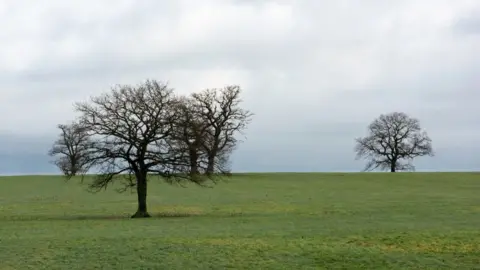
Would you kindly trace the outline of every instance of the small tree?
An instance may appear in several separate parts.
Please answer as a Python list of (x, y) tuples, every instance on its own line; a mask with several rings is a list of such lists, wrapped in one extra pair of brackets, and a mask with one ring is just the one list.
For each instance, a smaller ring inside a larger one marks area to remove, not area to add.
[(415, 118), (411, 118), (404, 113), (398, 112), (382, 115), (371, 123), (368, 128), (368, 135), (363, 138), (357, 138), (355, 150), (357, 155), (357, 159), (363, 158), (369, 160), (364, 170), (375, 170), (373, 169), (389, 170), (392, 172), (410, 170), (414, 170), (414, 166), (410, 163), (414, 158), (422, 156), (433, 156), (431, 141), (426, 132), (421, 130), (419, 121)]
[[(80, 124), (86, 131), (92, 143), (92, 149), (89, 161), (100, 169), (100, 174), (96, 175), (90, 187), (96, 190), (104, 188), (116, 179), (123, 179), (127, 187), (136, 187), (138, 202), (138, 208), (133, 218), (150, 216), (147, 210), (147, 175), (155, 174), (163, 178), (169, 183), (174, 183), (182, 181), (190, 181), (201, 185), (205, 181), (209, 179), (215, 181), (213, 177), (192, 176), (189, 172), (190, 165), (184, 147), (175, 141), (175, 131), (182, 129), (178, 125), (183, 123), (178, 109), (181, 102), (167, 85), (156, 81), (148, 80), (146, 82), (135, 87), (126, 85), (114, 87), (111, 92), (92, 98), (87, 102), (77, 103), (75, 107), (81, 115)], [(203, 164), (199, 162), (196, 168), (201, 168)]]
[(88, 134), (84, 128), (77, 123), (72, 123), (68, 125), (58, 125), (58, 127), (61, 131), (58, 139), (54, 143), (48, 154), (56, 159), (52, 162), (67, 176), (74, 176), (81, 173), (87, 172), (91, 164), (89, 159), (90, 149), (90, 142)]
[[(240, 98), (241, 88), (235, 84), (231, 86), (227, 86), (221, 89), (207, 89), (199, 93), (194, 93), (191, 97), (194, 109), (202, 123), (206, 124), (204, 131), (204, 137), (202, 141), (202, 147), (205, 152), (207, 165), (206, 174), (213, 174), (219, 167), (216, 165), (223, 164), (227, 164), (229, 154), (233, 151), (237, 144), (238, 140), (235, 135), (242, 132), (251, 121), (253, 115), (251, 112), (240, 107), (242, 101)], [(221, 152), (223, 156), (220, 159), (219, 155)]]

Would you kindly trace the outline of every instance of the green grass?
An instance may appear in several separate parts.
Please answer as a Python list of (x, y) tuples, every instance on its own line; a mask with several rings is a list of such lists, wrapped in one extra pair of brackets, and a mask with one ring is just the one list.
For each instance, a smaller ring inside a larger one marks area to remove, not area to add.
[(77, 178), (66, 184), (60, 176), (0, 177), (0, 269), (224, 269), (228, 268), (243, 269), (480, 269), (480, 173), (428, 173), (366, 174), (259, 174), (237, 175), (227, 183), (220, 183), (213, 190), (192, 186), (187, 188), (173, 187), (158, 181), (150, 181), (148, 203), (152, 219), (133, 220), (128, 218), (136, 209), (136, 196), (129, 193), (118, 194), (112, 189), (96, 194), (87, 193)]

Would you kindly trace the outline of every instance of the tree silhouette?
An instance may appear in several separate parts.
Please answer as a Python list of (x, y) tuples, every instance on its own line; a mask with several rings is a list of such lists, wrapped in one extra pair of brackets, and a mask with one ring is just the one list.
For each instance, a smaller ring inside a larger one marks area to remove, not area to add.
[(202, 147), (205, 152), (207, 159), (207, 168), (206, 173), (211, 174), (215, 172), (216, 166), (221, 164), (225, 165), (228, 164), (228, 157), (237, 145), (239, 141), (235, 136), (243, 131), (251, 121), (253, 115), (251, 112), (240, 107), (242, 101), (240, 95), (242, 91), (239, 85), (231, 85), (220, 89), (207, 89), (199, 93), (194, 93), (191, 97), (192, 106), (201, 122), (207, 124), (203, 134)]
[(49, 151), (49, 155), (56, 158), (53, 162), (62, 172), (65, 176), (73, 176), (88, 171), (91, 165), (89, 156), (91, 144), (88, 134), (85, 129), (77, 123), (74, 122), (68, 125), (58, 125), (58, 127), (61, 131), (58, 139), (54, 143), (52, 147)]
[(414, 167), (411, 162), (414, 158), (422, 156), (433, 156), (431, 141), (426, 132), (421, 130), (419, 120), (410, 117), (404, 113), (400, 112), (394, 112), (386, 115), (382, 114), (369, 125), (368, 130), (368, 136), (361, 138), (357, 138), (355, 149), (357, 159), (363, 158), (368, 160), (364, 171), (377, 169), (386, 170), (393, 172), (399, 171), (414, 170)]
[[(206, 176), (188, 173), (191, 166), (188, 157), (188, 151), (174, 140), (176, 131), (182, 129), (181, 124), (187, 124), (181, 120), (182, 115), (178, 109), (182, 102), (166, 84), (152, 80), (148, 80), (142, 84), (135, 86), (124, 85), (114, 87), (111, 91), (99, 96), (91, 97), (90, 101), (75, 103), (76, 111), (80, 113), (79, 124), (86, 132), (91, 143), (90, 148), (89, 163), (95, 166), (100, 172), (93, 179), (89, 187), (96, 191), (105, 188), (115, 180), (122, 180), (127, 187), (136, 188), (138, 201), (138, 208), (132, 218), (151, 216), (147, 210), (147, 181), (149, 176), (156, 175), (171, 183), (178, 183), (184, 181), (188, 181), (203, 185), (207, 180), (216, 181), (216, 175)], [(203, 164), (199, 162), (195, 166), (202, 169)]]

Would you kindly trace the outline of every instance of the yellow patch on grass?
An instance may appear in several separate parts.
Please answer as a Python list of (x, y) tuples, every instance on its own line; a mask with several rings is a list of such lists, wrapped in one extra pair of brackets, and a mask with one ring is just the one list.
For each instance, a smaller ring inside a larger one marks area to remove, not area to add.
[(471, 208), (473, 212), (480, 212), (480, 206), (475, 206)]
[(159, 214), (163, 216), (196, 216), (201, 215), (205, 213), (205, 211), (203, 208), (195, 206), (183, 206), (175, 205), (167, 206), (163, 205), (165, 206), (150, 208), (149, 212), (153, 214)]
[(43, 247), (45, 248), (37, 249), (35, 253), (32, 257), (31, 260), (36, 262), (40, 262), (44, 264), (44, 263), (49, 261), (53, 259), (55, 256), (55, 251), (47, 247)]
[(275, 202), (259, 202), (255, 203), (233, 206), (222, 206), (222, 208), (217, 210), (218, 212), (231, 214), (267, 214), (290, 213), (297, 212), (302, 209), (299, 209), (297, 205), (297, 207), (290, 205), (274, 203)]
[(360, 246), (370, 248), (375, 248), (391, 252), (391, 251), (404, 252), (420, 252), (437, 253), (448, 252), (467, 253), (480, 252), (480, 244), (464, 243), (453, 243), (438, 241), (428, 241), (416, 242), (412, 241), (395, 244), (396, 243), (385, 243), (369, 241), (361, 240), (353, 240), (348, 243)]
[(222, 246), (226, 246), (240, 248), (247, 248), (245, 249), (254, 248), (268, 248), (273, 246), (265, 241), (261, 239), (245, 238), (207, 238), (205, 239), (194, 239), (187, 242), (179, 240), (171, 240), (170, 242), (177, 244), (185, 244), (185, 243), (197, 245), (205, 245)]

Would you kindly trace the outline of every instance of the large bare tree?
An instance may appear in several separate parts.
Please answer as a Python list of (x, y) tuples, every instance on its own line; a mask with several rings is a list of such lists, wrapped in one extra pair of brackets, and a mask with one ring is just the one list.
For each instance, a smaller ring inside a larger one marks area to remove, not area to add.
[(236, 85), (232, 85), (219, 89), (207, 89), (199, 93), (192, 94), (191, 99), (193, 104), (192, 106), (199, 115), (198, 117), (204, 125), (202, 131), (204, 134), (203, 140), (201, 141), (203, 150), (205, 151), (207, 165), (206, 174), (212, 174), (218, 170), (222, 171), (222, 167), (216, 165), (227, 164), (229, 154), (233, 151), (239, 141), (236, 135), (245, 130), (247, 126), (251, 121), (253, 115), (250, 111), (243, 109), (240, 105), (242, 101), (240, 95), (242, 91), (240, 87)]
[[(87, 132), (92, 143), (90, 161), (101, 172), (95, 176), (89, 187), (99, 190), (106, 187), (115, 180), (124, 180), (127, 186), (136, 188), (138, 200), (138, 209), (132, 217), (150, 217), (147, 208), (147, 177), (152, 174), (158, 175), (170, 183), (182, 181), (189, 181), (200, 184), (209, 179), (215, 181), (213, 177), (193, 176), (189, 173), (190, 164), (184, 147), (175, 142), (172, 138), (181, 123), (178, 107), (181, 101), (166, 84), (152, 80), (148, 80), (142, 84), (135, 86), (124, 85), (115, 87), (109, 92), (99, 96), (92, 97), (89, 101), (77, 103), (74, 108), (81, 114), (79, 123)], [(201, 168), (202, 164), (198, 162), (197, 167)]]
[(406, 114), (401, 112), (395, 112), (388, 114), (383, 114), (372, 122), (368, 128), (368, 136), (356, 139), (356, 144), (355, 151), (357, 155), (357, 159), (363, 158), (368, 160), (365, 170), (372, 170), (376, 169), (387, 170), (394, 172), (398, 171), (415, 170), (411, 162), (414, 158), (422, 156), (433, 156), (431, 140), (425, 131), (422, 131), (419, 120), (410, 117)]
[(56, 158), (53, 162), (66, 176), (74, 176), (81, 173), (87, 172), (91, 164), (89, 156), (91, 144), (88, 134), (85, 129), (77, 123), (74, 122), (67, 125), (57, 125), (61, 132), (58, 139), (54, 143), (52, 147), (49, 151), (49, 155)]

